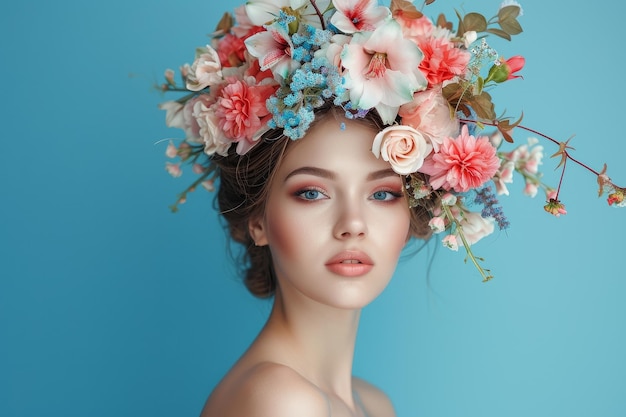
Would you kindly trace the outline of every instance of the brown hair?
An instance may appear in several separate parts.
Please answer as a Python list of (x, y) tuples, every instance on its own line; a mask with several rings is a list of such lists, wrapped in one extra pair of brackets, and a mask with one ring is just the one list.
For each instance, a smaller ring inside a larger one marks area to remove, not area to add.
[[(281, 130), (273, 130), (264, 135), (258, 144), (243, 156), (236, 154), (234, 147), (230, 148), (228, 156), (215, 156), (213, 160), (219, 171), (219, 184), (216, 198), (219, 210), (224, 219), (231, 238), (243, 246), (242, 258), (240, 265), (243, 270), (244, 282), (249, 291), (257, 297), (264, 298), (272, 296), (276, 288), (276, 280), (269, 246), (256, 246), (250, 235), (248, 226), (249, 220), (262, 217), (273, 176), (288, 150), (291, 139), (283, 135)], [(430, 219), (428, 207), (419, 206), (411, 209), (411, 236), (421, 239), (426, 239), (432, 235), (427, 223)], [(326, 106), (316, 111), (315, 124), (329, 115), (339, 118), (343, 117), (340, 111), (334, 106)], [(370, 124), (379, 131), (385, 126), (375, 111), (370, 111), (363, 121)]]

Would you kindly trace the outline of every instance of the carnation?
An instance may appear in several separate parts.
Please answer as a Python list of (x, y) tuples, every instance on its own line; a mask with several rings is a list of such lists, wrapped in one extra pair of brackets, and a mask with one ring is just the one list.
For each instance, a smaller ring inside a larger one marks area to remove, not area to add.
[(479, 187), (494, 176), (500, 166), (500, 160), (496, 154), (496, 150), (485, 136), (477, 138), (469, 134), (467, 126), (463, 125), (461, 133), (455, 140), (449, 137), (444, 139), (440, 151), (429, 156), (424, 162), (419, 171), (430, 176), (430, 183), (434, 190), (441, 188), (458, 192), (465, 192), (471, 189)]

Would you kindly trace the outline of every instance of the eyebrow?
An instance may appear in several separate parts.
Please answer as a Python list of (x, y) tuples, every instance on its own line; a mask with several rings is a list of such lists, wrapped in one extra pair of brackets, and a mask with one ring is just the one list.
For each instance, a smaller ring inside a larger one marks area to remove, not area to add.
[[(332, 171), (317, 167), (305, 166), (296, 169), (292, 171), (286, 176), (284, 180), (285, 182), (290, 178), (296, 175), (305, 174), (316, 176), (332, 180), (336, 179), (337, 175)], [(367, 181), (370, 181), (384, 178), (392, 176), (399, 176), (390, 168), (380, 170), (369, 173), (367, 177)]]

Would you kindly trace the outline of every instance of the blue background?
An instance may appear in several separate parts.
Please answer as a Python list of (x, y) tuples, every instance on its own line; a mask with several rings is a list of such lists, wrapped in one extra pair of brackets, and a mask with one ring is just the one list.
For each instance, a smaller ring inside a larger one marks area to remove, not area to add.
[[(193, 60), (194, 47), (203, 45), (222, 13), (240, 4), (233, 1), (109, 1), (105, 2), (24, 0), (5, 4), (0, 15), (1, 79), (0, 250), (0, 416), (196, 416), (213, 386), (253, 339), (266, 317), (271, 304), (251, 298), (238, 281), (236, 269), (225, 253), (226, 240), (207, 192), (195, 192), (177, 215), (167, 209), (192, 175), (173, 180), (163, 169), (165, 144), (155, 142), (181, 133), (167, 128), (157, 104), (166, 98), (151, 87), (162, 80), (162, 71)], [(558, 219), (543, 213), (543, 199), (523, 197), (519, 178), (502, 202), (513, 226), (505, 232), (494, 234), (474, 247), (497, 277), (485, 285), (460, 253), (447, 252), (436, 242), (400, 263), (398, 273), (384, 294), (363, 312), (354, 371), (388, 391), (400, 416), (626, 416), (626, 367), (624, 242), (626, 209), (609, 208), (596, 194), (596, 177), (570, 163), (561, 195), (570, 213)], [(572, 7), (569, 2), (524, 1), (523, 33), (511, 42), (492, 42), (504, 56), (521, 54), (528, 58), (523, 79), (503, 84), (494, 93), (499, 110), (513, 116), (524, 110), (524, 123), (562, 140), (574, 134), (575, 155), (598, 170), (605, 161), (616, 183), (626, 185), (623, 98), (626, 92), (620, 59), (626, 5), (618, 2), (616, 6)], [(557, 184), (556, 160), (546, 158), (556, 150), (547, 142), (543, 169), (549, 182)], [(465, 8), (492, 16), (499, 2), (482, 0), (465, 3)], [(452, 17), (453, 6), (441, 0), (426, 10), (431, 17), (442, 11)], [(527, 135), (517, 133), (519, 144)]]

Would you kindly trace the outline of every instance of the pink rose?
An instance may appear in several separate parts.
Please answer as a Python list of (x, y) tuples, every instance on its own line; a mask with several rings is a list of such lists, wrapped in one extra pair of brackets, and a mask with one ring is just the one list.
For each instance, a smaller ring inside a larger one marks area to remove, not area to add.
[(456, 137), (459, 132), (459, 124), (458, 119), (452, 116), (449, 104), (442, 94), (440, 86), (421, 92), (415, 93), (412, 101), (401, 106), (398, 113), (402, 120), (402, 124), (407, 125), (427, 134), (430, 138), (436, 153), (439, 149), (439, 145), (443, 142), (443, 137)]
[(416, 172), (422, 165), (426, 156), (432, 152), (432, 146), (429, 139), (427, 140), (422, 133), (409, 126), (401, 125), (394, 125), (386, 128), (377, 134), (372, 145), (372, 151), (378, 159), (381, 155), (384, 161), (388, 161), (395, 172), (401, 175), (406, 175)]

